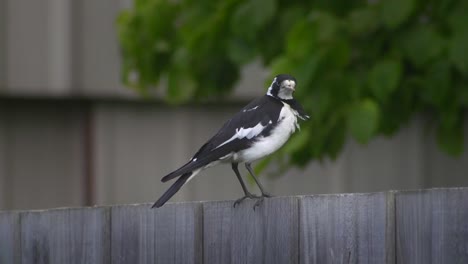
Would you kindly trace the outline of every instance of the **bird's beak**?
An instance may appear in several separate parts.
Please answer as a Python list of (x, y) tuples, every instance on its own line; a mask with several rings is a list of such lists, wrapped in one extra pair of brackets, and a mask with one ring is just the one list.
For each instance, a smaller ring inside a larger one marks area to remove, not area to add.
[(294, 84), (290, 84), (285, 87), (291, 90), (294, 91), (295, 91), (295, 85)]
[(296, 85), (294, 81), (290, 80), (292, 81), (286, 80), (283, 84), (285, 85), (285, 89), (286, 88), (293, 91), (294, 93), (295, 89), (295, 85)]

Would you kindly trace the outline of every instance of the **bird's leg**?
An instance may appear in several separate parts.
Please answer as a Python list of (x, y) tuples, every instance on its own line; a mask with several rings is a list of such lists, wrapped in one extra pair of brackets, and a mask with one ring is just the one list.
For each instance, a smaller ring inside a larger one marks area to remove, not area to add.
[(251, 194), (248, 190), (244, 182), (241, 177), (240, 173), (238, 169), (238, 164), (236, 163), (232, 163), (232, 168), (234, 171), (239, 181), (246, 196)]
[(238, 199), (235, 201), (233, 206), (236, 207), (236, 205), (240, 204), (242, 201), (248, 198), (250, 199), (261, 198), (258, 196), (254, 195), (248, 191), (248, 190), (243, 180), (242, 179), (238, 169), (238, 163), (232, 163), (232, 168), (236, 175), (240, 183), (245, 194), (245, 196), (244, 196), (239, 199)]
[(256, 177), (253, 172), (253, 170), (251, 166), (251, 163), (245, 163), (245, 166), (246, 168), (249, 172), (255, 181), (259, 188), (262, 194), (262, 197), (272, 197), (272, 195), (265, 191), (259, 180)]

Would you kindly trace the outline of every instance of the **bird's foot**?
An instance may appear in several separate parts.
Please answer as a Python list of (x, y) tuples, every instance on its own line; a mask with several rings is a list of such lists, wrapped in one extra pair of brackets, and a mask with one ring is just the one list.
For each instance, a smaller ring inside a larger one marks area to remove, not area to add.
[(250, 193), (247, 193), (246, 195), (236, 200), (233, 205), (234, 208), (246, 199), (257, 199), (262, 198), (261, 196), (257, 196)]
[(256, 208), (257, 207), (261, 205), (263, 202), (265, 197), (266, 198), (270, 198), (274, 196), (267, 192), (262, 192), (262, 194), (258, 199), (254, 205), (253, 209), (255, 210)]
[(258, 199), (255, 203), (253, 207), (254, 212), (256, 208), (256, 207), (260, 206), (263, 202), (265, 197), (267, 196), (263, 196), (263, 193), (262, 196), (258, 198)]

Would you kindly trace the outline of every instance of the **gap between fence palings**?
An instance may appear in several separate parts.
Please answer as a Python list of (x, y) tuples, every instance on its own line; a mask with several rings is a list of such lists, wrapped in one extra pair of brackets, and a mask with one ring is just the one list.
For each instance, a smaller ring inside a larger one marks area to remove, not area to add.
[(248, 201), (233, 209), (231, 201), (178, 203), (169, 204), (159, 209), (151, 209), (149, 204), (86, 208), (69, 208), (38, 211), (0, 212), (0, 263), (206, 263), (430, 263), (468, 263), (468, 188), (441, 189), (355, 194), (340, 194), (268, 198), (256, 211), (252, 210), (254, 201)]

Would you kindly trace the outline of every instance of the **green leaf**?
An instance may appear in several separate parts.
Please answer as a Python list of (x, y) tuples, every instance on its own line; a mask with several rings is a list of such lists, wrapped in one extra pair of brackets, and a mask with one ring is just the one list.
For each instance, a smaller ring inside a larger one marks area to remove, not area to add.
[(315, 27), (317, 29), (316, 33), (316, 37), (319, 42), (326, 43), (331, 41), (335, 39), (338, 35), (340, 28), (340, 22), (332, 13), (313, 10), (309, 15), (308, 18)]
[(359, 142), (364, 144), (368, 142), (377, 130), (378, 125), (379, 121), (379, 109), (375, 101), (369, 99), (365, 99), (355, 104), (351, 107), (347, 120), (348, 128), (352, 136)]
[(242, 65), (247, 63), (253, 59), (256, 53), (256, 51), (253, 45), (244, 39), (234, 37), (229, 40), (227, 48), (229, 58), (234, 62), (239, 65)]
[(342, 38), (338, 38), (331, 43), (327, 45), (327, 48), (321, 50), (326, 50), (326, 57), (324, 60), (327, 67), (333, 69), (338, 70), (336, 69), (341, 69), (347, 66), (350, 60), (351, 49), (346, 39)]
[(294, 135), (283, 148), (283, 151), (288, 154), (290, 154), (300, 150), (302, 148), (307, 145), (307, 142), (310, 136), (310, 134), (309, 129), (305, 128), (301, 130), (303, 131), (299, 131), (296, 133)]
[[(417, 114), (428, 112), (438, 118), (438, 131), (436, 137), (442, 149), (453, 154), (460, 153), (462, 119), (458, 115), (468, 107), (468, 44), (468, 1), (454, 0), (426, 1), (404, 0), (354, 1), (331, 1), (225, 0), (221, 1), (199, 0), (178, 1), (168, 0), (135, 0), (132, 9), (124, 10), (116, 21), (122, 57), (122, 79), (126, 84), (135, 88), (143, 95), (155, 95), (149, 90), (160, 87), (167, 88), (166, 98), (171, 104), (191, 100), (206, 101), (228, 94), (239, 77), (243, 65), (258, 58), (273, 75), (285, 72), (296, 76), (299, 85), (295, 96), (313, 117), (303, 125), (303, 131), (295, 135), (287, 145), (259, 165), (274, 161), (277, 172), (289, 165), (303, 166), (312, 160), (338, 156), (348, 133), (363, 144), (379, 134), (390, 135), (396, 132)], [(163, 77), (167, 86), (157, 85)], [(272, 82), (269, 77), (267, 86)]]
[[(299, 62), (295, 62), (293, 66), (296, 67), (290, 67), (292, 73), (296, 78), (296, 79), (300, 80), (300, 88), (296, 92), (296, 96), (303, 98), (308, 95), (308, 86), (313, 84), (313, 80), (316, 76), (319, 65), (320, 67), (320, 62), (322, 58), (321, 54), (316, 53)], [(282, 72), (287, 72), (286, 70)]]
[(324, 12), (314, 11), (307, 17), (295, 23), (287, 36), (286, 51), (289, 56), (298, 59), (302, 59), (316, 52), (324, 52), (320, 48), (321, 45), (328, 46), (337, 39), (340, 27), (339, 28), (339, 23), (335, 17), (328, 13)]
[(167, 98), (170, 103), (175, 104), (181, 103), (186, 101), (192, 98), (195, 90), (196, 84), (193, 78), (189, 74), (188, 72), (185, 72), (176, 69), (169, 71), (168, 75), (167, 94)]
[(344, 145), (346, 141), (346, 123), (340, 118), (332, 128), (330, 129), (330, 133), (328, 133), (328, 135), (325, 146), (326, 147), (326, 151), (330, 158), (335, 159), (337, 158)]
[(468, 1), (458, 1), (457, 5), (453, 8), (451, 13), (446, 18), (451, 30), (454, 32), (457, 32), (462, 31), (460, 32), (466, 31), (466, 26), (468, 23), (468, 15), (467, 17), (468, 9)]
[(407, 20), (414, 10), (416, 6), (416, 0), (381, 0), (380, 3), (381, 18), (383, 23), (390, 29), (394, 29), (399, 26)]
[[(261, 160), (255, 165), (254, 171), (257, 175), (261, 173), (267, 168), (271, 161), (272, 160), (274, 159), (277, 154), (272, 154)], [(276, 153), (278, 153), (277, 151)]]
[(438, 127), (437, 132), (437, 141), (440, 147), (449, 154), (454, 156), (458, 156), (463, 153), (464, 139), (464, 129), (458, 112), (450, 112), (442, 115), (441, 121)]
[(290, 72), (290, 69), (294, 67), (294, 63), (289, 57), (285, 56), (278, 56), (271, 64), (270, 68), (271, 68), (272, 75), (267, 79), (265, 84), (267, 88), (271, 84), (271, 80), (273, 79), (276, 74)]
[(190, 57), (186, 49), (180, 48), (173, 55), (171, 59), (171, 66), (172, 66), (168, 72), (167, 79), (167, 100), (171, 103), (176, 104), (180, 103), (185, 102), (192, 98), (196, 89), (196, 82), (194, 78), (191, 73), (191, 70), (189, 65)]
[(296, 96), (303, 98), (308, 95), (308, 87), (312, 82), (317, 73), (317, 70), (320, 64), (322, 57), (320, 54), (313, 54), (313, 55), (303, 59), (304, 60), (298, 60), (296, 59), (292, 60), (286, 56), (281, 56), (274, 60), (270, 66), (271, 70), (271, 74), (269, 78), (264, 82), (267, 88), (270, 84), (274, 76), (280, 73), (287, 73), (291, 74), (296, 77), (297, 81), (298, 79), (300, 88), (296, 92)]
[(403, 47), (405, 54), (416, 67), (422, 67), (429, 62), (434, 59), (442, 55), (446, 47), (446, 43), (444, 39), (439, 32), (438, 32), (432, 27), (425, 25), (421, 25), (410, 30), (405, 33), (399, 40), (399, 41)]
[(399, 88), (392, 94), (388, 100), (380, 105), (381, 109), (380, 114), (381, 112), (380, 119), (383, 121), (379, 123), (379, 131), (386, 136), (392, 136), (400, 127), (408, 122), (418, 107), (415, 94), (420, 88), (426, 86), (421, 82), (421, 78), (413, 78), (407, 78), (403, 80)]
[(319, 84), (315, 84), (319, 87), (325, 87), (327, 88), (318, 89), (310, 91), (312, 94), (311, 93), (312, 98), (311, 102), (310, 107), (313, 113), (312, 118), (319, 120), (321, 120), (326, 119), (329, 113), (333, 107), (333, 97), (334, 97), (332, 92), (331, 89), (326, 89), (330, 87), (324, 84), (320, 83), (317, 83)]
[[(256, 51), (264, 65), (270, 65), (271, 63), (279, 54), (284, 53), (285, 47), (285, 43), (290, 40), (287, 37), (296, 23), (304, 18), (307, 11), (299, 5), (291, 5), (284, 9), (284, 8), (277, 12), (281, 12), (281, 17), (277, 19), (273, 19), (260, 30), (256, 36), (255, 40), (252, 44), (256, 46)], [(272, 34), (272, 29), (274, 29), (274, 38)]]
[(379, 18), (378, 14), (376, 10), (373, 6), (365, 6), (367, 7), (352, 10), (348, 18), (348, 28), (351, 33), (357, 35), (361, 35), (368, 34), (374, 32), (378, 28), (379, 24)]
[(304, 19), (297, 22), (292, 28), (286, 38), (286, 51), (289, 56), (295, 58), (304, 58), (314, 50), (317, 46), (317, 30), (316, 25), (314, 25), (308, 20)]
[(459, 96), (458, 97), (458, 101), (460, 102), (460, 106), (468, 109), (468, 84), (466, 83), (462, 83), (464, 84), (459, 84), (457, 88)]
[(442, 109), (446, 106), (450, 106), (452, 104), (453, 98), (451, 98), (450, 93), (452, 89), (452, 79), (450, 67), (449, 63), (445, 61), (441, 61), (429, 66), (427, 72), (425, 76), (425, 81), (424, 85), (420, 87), (420, 93), (421, 99), (425, 102)]
[(392, 92), (394, 92), (398, 87), (401, 78), (402, 72), (402, 68), (401, 63), (397, 60), (392, 60), (388, 59), (381, 61), (377, 62), (371, 70), (369, 75), (368, 82), (370, 88), (372, 92), (376, 98), (383, 102), (387, 101)]
[(232, 15), (231, 24), (231, 30), (236, 34), (240, 36), (246, 36), (252, 39), (254, 38), (257, 31), (272, 19), (277, 9), (277, 5), (276, 0), (247, 0), (237, 7), (237, 8)]
[(466, 77), (468, 77), (468, 54), (467, 50), (468, 46), (468, 29), (465, 29), (465, 31), (460, 31), (455, 33), (451, 39), (449, 45), (449, 52), (450, 60), (461, 73)]

